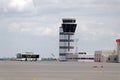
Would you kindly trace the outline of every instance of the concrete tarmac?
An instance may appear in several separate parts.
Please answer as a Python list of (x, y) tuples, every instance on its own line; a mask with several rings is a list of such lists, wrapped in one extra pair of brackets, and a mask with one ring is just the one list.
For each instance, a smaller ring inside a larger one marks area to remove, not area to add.
[(92, 63), (78, 62), (48, 62), (40, 61), (36, 62), (32, 62), (28, 61), (29, 62), (21, 61), (0, 61), (0, 80), (120, 80), (120, 63), (98, 63), (90, 62)]

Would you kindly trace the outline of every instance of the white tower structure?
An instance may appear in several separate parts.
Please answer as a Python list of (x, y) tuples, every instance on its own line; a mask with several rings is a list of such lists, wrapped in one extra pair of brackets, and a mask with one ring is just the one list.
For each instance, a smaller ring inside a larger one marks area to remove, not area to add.
[(116, 40), (117, 44), (117, 49), (118, 59), (119, 64), (120, 62), (120, 39), (118, 39)]
[(59, 59), (62, 61), (66, 61), (69, 57), (70, 59), (70, 55), (68, 54), (73, 54), (74, 52), (74, 35), (77, 24), (75, 22), (77, 21), (74, 19), (63, 19), (62, 22), (63, 22), (60, 28), (59, 29)]

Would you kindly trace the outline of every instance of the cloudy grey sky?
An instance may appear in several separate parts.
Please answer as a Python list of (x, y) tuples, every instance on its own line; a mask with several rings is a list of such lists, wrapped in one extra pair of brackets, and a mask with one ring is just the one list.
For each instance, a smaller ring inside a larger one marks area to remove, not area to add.
[(59, 34), (58, 32), (62, 22), (61, 19), (64, 18), (75, 18), (77, 21), (77, 29), (75, 35), (76, 39), (79, 39), (78, 44), (78, 50), (81, 51), (85, 51), (89, 53), (90, 54), (94, 54), (95, 49), (96, 50), (103, 50), (116, 49), (116, 44), (115, 40), (120, 37), (120, 0), (0, 0), (0, 57), (13, 57), (19, 52), (23, 52), (30, 51), (38, 53), (43, 57), (47, 57), (52, 55), (49, 54), (54, 53), (57, 57), (59, 53)]

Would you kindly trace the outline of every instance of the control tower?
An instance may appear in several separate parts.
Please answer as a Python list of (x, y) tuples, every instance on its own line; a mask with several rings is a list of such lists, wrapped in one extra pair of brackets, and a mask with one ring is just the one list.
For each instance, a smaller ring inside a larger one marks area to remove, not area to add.
[(118, 39), (116, 40), (117, 44), (117, 49), (118, 61), (120, 64), (120, 39)]
[(60, 28), (59, 29), (59, 59), (62, 61), (66, 61), (68, 57), (68, 55), (70, 59), (70, 54), (74, 54), (74, 34), (76, 29), (77, 23), (76, 25), (76, 20), (71, 18), (64, 18), (66, 19), (62, 19), (62, 23)]

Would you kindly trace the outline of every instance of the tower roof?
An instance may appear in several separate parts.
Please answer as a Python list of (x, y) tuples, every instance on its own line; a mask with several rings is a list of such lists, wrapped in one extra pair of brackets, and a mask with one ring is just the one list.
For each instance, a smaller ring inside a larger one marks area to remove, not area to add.
[(65, 18), (61, 20), (64, 22), (62, 23), (75, 23), (77, 21), (75, 19), (71, 18)]

